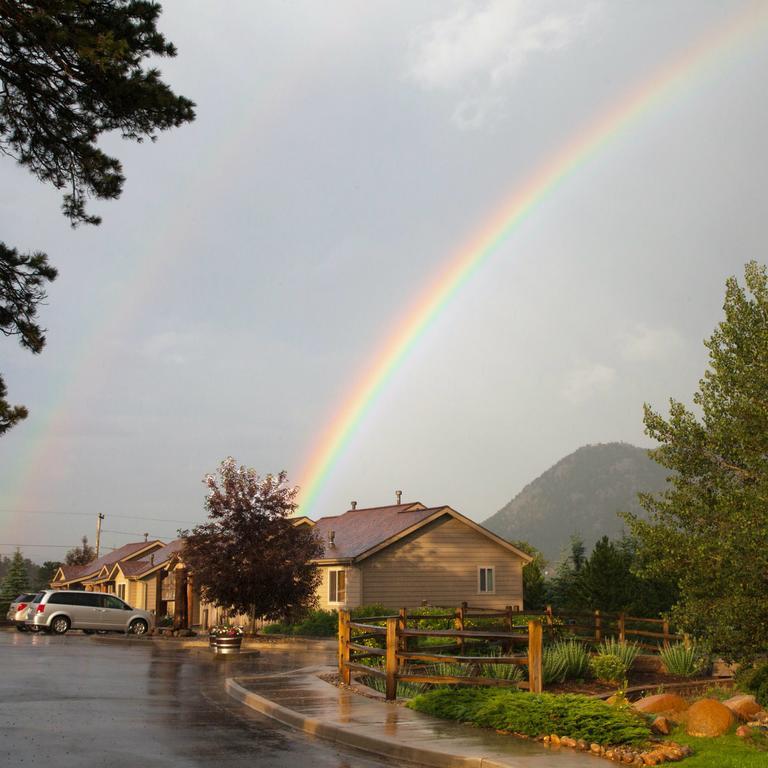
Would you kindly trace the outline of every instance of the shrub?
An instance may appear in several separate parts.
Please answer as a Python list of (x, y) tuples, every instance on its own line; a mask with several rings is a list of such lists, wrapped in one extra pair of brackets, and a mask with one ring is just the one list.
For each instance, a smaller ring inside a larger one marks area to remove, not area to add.
[[(520, 681), (525, 677), (522, 667), (516, 664), (511, 664), (492, 662), (490, 663), (482, 664), (480, 668), (480, 675), (487, 677), (515, 682)], [(493, 655), (501, 655), (501, 651), (494, 651)]]
[(589, 655), (582, 643), (577, 640), (563, 640), (555, 643), (549, 647), (554, 654), (561, 659), (565, 668), (564, 679), (581, 679), (587, 676), (589, 671)]
[(568, 660), (557, 645), (544, 647), (542, 658), (542, 676), (544, 685), (563, 682), (566, 678), (568, 670)]
[(708, 660), (693, 643), (687, 647), (682, 643), (678, 643), (673, 645), (668, 645), (660, 650), (659, 654), (665, 667), (670, 674), (689, 677), (701, 672), (706, 665)]
[(591, 658), (589, 663), (592, 673), (598, 680), (610, 683), (620, 684), (626, 679), (628, 670), (624, 660), (620, 657), (612, 654), (602, 653)]
[(627, 671), (630, 670), (640, 650), (639, 644), (633, 642), (619, 641), (614, 638), (610, 638), (603, 641), (601, 645), (596, 648), (598, 655), (605, 654), (619, 657), (625, 665)]
[(303, 618), (294, 623), (279, 622), (267, 625), (261, 629), (261, 634), (281, 634), (301, 636), (328, 637), (336, 635), (338, 631), (338, 615), (337, 611), (321, 610), (312, 610), (307, 612)]
[(739, 685), (754, 695), (757, 701), (764, 707), (768, 707), (768, 662), (749, 669), (745, 672), (739, 675)]
[(630, 710), (613, 708), (601, 701), (584, 696), (569, 694), (530, 694), (508, 689), (500, 690), (477, 689), (457, 690), (439, 689), (416, 696), (408, 705), (410, 708), (436, 716), (533, 737), (552, 733), (607, 745), (643, 743), (649, 738), (650, 733), (645, 721)]

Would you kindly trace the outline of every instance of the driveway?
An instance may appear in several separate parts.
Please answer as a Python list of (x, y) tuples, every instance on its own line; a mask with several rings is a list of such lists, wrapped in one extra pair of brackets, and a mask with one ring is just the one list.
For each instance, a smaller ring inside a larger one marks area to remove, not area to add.
[(132, 768), (144, 764), (157, 768), (186, 766), (304, 768), (376, 768), (393, 765), (361, 752), (346, 750), (288, 729), (247, 709), (226, 695), (223, 682), (226, 677), (279, 671), (332, 661), (334, 653), (321, 651), (268, 651), (260, 657), (212, 658), (205, 652), (165, 650), (148, 641), (146, 645), (100, 642), (75, 632), (62, 636), (35, 635), (0, 630), (0, 764), (5, 768), (45, 764), (57, 768)]

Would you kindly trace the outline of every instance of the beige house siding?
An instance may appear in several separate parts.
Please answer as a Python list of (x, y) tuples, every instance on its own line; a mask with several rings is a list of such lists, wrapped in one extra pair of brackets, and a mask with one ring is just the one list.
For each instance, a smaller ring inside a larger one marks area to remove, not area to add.
[[(465, 600), (470, 606), (489, 607), (517, 606), (522, 609), (523, 600), (522, 579), (522, 560), (509, 550), (454, 518), (444, 517), (434, 522), (362, 561), (359, 566), (362, 572), (362, 603), (368, 605), (378, 603), (388, 608), (417, 607), (424, 601), (431, 605), (444, 606), (456, 606)], [(478, 568), (489, 566), (494, 568), (495, 586), (494, 594), (479, 593)]]
[(156, 603), (157, 581), (156, 574), (152, 573), (140, 581), (145, 585), (145, 591), (146, 605), (143, 607), (153, 613), (155, 612)]
[[(362, 574), (359, 566), (345, 565), (336, 565), (334, 566), (321, 566), (322, 580), (318, 593), (318, 607), (324, 609), (353, 608), (362, 605)], [(329, 574), (331, 570), (343, 570), (346, 575), (346, 601), (342, 603), (329, 603)]]

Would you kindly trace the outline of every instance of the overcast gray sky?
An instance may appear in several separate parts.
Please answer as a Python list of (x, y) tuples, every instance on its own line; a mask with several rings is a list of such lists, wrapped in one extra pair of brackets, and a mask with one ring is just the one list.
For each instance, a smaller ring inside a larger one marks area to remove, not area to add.
[[(27, 404), (32, 415), (0, 440), (0, 553), (12, 552), (11, 544), (72, 546), (84, 532), (93, 538), (97, 511), (106, 514), (104, 545), (119, 546), (144, 531), (164, 539), (204, 518), (202, 476), (228, 454), (264, 473), (285, 468), (298, 483), (318, 434), (327, 428), (353, 382), (429, 282), (519, 186), (581, 128), (705, 33), (740, 12), (745, 3), (698, 0), (615, 2), (427, 2), (208, 2), (164, 0), (161, 28), (178, 47), (178, 58), (160, 63), (167, 82), (197, 103), (196, 123), (162, 135), (155, 144), (107, 143), (123, 160), (128, 181), (120, 201), (92, 205), (104, 224), (72, 230), (59, 212), (60, 196), (8, 160), (0, 160), (1, 239), (24, 250), (45, 250), (60, 271), (43, 312), (49, 344), (39, 357), (3, 341), (1, 361), (12, 401)], [(485, 519), (551, 464), (583, 444), (619, 440), (644, 445), (642, 403), (664, 407), (669, 396), (689, 401), (707, 362), (702, 342), (720, 319), (725, 280), (752, 258), (765, 261), (768, 110), (768, 38), (764, 32), (745, 41), (632, 125), (558, 186), (446, 307), (380, 398), (326, 483), (313, 516), (341, 513), (354, 498), (362, 507), (388, 503), (400, 487), (408, 500), (448, 504), (477, 520)], [(64, 549), (24, 546), (25, 554), (39, 561), (62, 556)]]

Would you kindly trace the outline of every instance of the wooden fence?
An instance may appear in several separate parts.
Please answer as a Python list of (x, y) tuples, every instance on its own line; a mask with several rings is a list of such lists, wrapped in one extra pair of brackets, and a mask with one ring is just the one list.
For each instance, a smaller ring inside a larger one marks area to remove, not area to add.
[(558, 613), (553, 611), (549, 605), (546, 610), (540, 614), (525, 614), (540, 616), (548, 637), (565, 633), (585, 642), (597, 644), (606, 639), (614, 638), (620, 641), (634, 642), (643, 650), (656, 651), (674, 641), (688, 642), (687, 636), (670, 632), (670, 625), (667, 619), (656, 619), (632, 616), (624, 613), (611, 613), (598, 611)]
[[(597, 644), (612, 637), (622, 641), (636, 642), (642, 649), (656, 651), (673, 641), (688, 641), (688, 637), (671, 633), (668, 621), (598, 611), (559, 613), (549, 607), (543, 612), (522, 612), (510, 606), (500, 609), (479, 608), (463, 603), (453, 613), (419, 615), (402, 608), (397, 615), (351, 619), (349, 611), (339, 610), (338, 653), (339, 674), (344, 683), (350, 684), (352, 672), (384, 678), (386, 699), (395, 699), (398, 682), (500, 686), (516, 685), (537, 693), (542, 691), (542, 652), (544, 639), (550, 640), (570, 636), (588, 644)], [(514, 681), (480, 675), (483, 666), (497, 664), (527, 666), (528, 681)], [(430, 674), (429, 664), (454, 663), (469, 664), (474, 673), (467, 676)], [(503, 656), (477, 656), (467, 652), (467, 645), (479, 641), (499, 642)], [(453, 625), (453, 629), (425, 629), (410, 625), (442, 620)], [(445, 638), (445, 644), (421, 648), (414, 646), (420, 638)], [(479, 620), (481, 624), (492, 623), (503, 629), (472, 628)], [(382, 660), (373, 667), (359, 662), (376, 657)], [(515, 646), (527, 648), (525, 652), (514, 654)], [(377, 647), (365, 643), (375, 639)], [(647, 627), (661, 628), (660, 632)]]
[[(542, 623), (536, 619), (528, 622), (527, 627), (513, 627), (512, 631), (467, 630), (462, 627), (468, 616), (468, 610), (462, 607), (454, 614), (423, 616), (409, 615), (402, 608), (398, 616), (370, 617), (356, 621), (351, 619), (349, 611), (339, 610), (339, 634), (338, 660), (340, 679), (346, 684), (350, 684), (352, 671), (385, 679), (385, 698), (395, 700), (398, 682), (495, 686), (516, 685), (534, 692), (542, 692)], [(478, 674), (484, 664), (505, 664), (526, 666), (528, 670), (528, 681), (515, 681), (485, 676)], [(501, 641), (505, 656), (474, 656), (465, 654), (465, 644), (471, 640)], [(459, 663), (473, 665), (475, 674), (464, 676), (431, 674), (428, 665), (438, 663)], [(438, 647), (410, 649), (409, 641), (420, 638), (444, 638), (451, 644), (438, 649), (457, 647), (458, 654), (437, 653)], [(456, 628), (447, 630), (408, 628), (408, 621), (425, 620), (450, 619), (456, 621)], [(362, 658), (380, 657), (384, 665), (374, 666), (359, 663)], [(383, 648), (362, 644), (371, 638), (382, 642)], [(513, 654), (514, 645), (527, 646), (527, 653)]]

